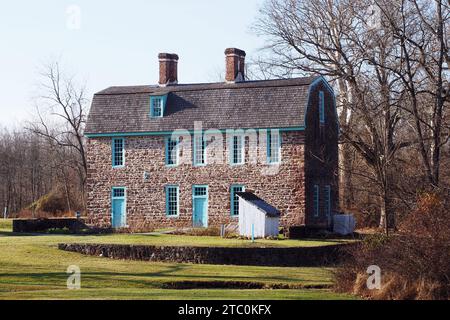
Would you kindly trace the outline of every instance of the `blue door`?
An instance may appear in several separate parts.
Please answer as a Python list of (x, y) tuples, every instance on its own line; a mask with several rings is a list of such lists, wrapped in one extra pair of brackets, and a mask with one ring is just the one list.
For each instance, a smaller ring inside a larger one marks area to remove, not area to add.
[(208, 186), (194, 186), (193, 189), (193, 227), (208, 227)]
[(126, 227), (126, 195), (125, 188), (113, 188), (112, 193), (112, 228), (121, 228)]

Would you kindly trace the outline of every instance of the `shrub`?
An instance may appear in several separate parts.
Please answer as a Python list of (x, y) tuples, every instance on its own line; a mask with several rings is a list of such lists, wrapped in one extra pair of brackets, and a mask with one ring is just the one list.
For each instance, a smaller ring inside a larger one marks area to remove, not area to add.
[(70, 211), (62, 212), (56, 212), (54, 213), (42, 211), (34, 211), (30, 209), (24, 209), (19, 212), (20, 213), (13, 214), (12, 213), (11, 218), (18, 218), (22, 219), (29, 218), (65, 218), (63, 217), (71, 218), (75, 217), (75, 212)]
[(180, 229), (173, 232), (173, 234), (181, 235), (196, 236), (220, 236), (220, 228), (218, 227), (210, 227), (206, 228), (198, 228)]
[(27, 209), (34, 211), (41, 212), (56, 213), (60, 213), (68, 211), (67, 201), (59, 192), (53, 191), (43, 196), (31, 204)]
[[(203, 228), (189, 228), (177, 229), (170, 233), (177, 235), (200, 236), (220, 236), (221, 234), (221, 227), (219, 226), (209, 226), (211, 227)], [(237, 238), (239, 237), (237, 233), (236, 232), (236, 227), (232, 224), (228, 224), (230, 225), (225, 225), (225, 231), (224, 238)]]
[(51, 234), (68, 234), (73, 233), (68, 229), (70, 228), (65, 227), (63, 228), (51, 228), (46, 230), (46, 233)]
[[(349, 292), (373, 299), (448, 299), (450, 291), (450, 218), (449, 202), (445, 197), (429, 193), (423, 195), (419, 198), (416, 210), (407, 215), (399, 226), (399, 233), (393, 236), (376, 235), (368, 237), (359, 245), (350, 252), (352, 257), (335, 272), (336, 290), (344, 292)], [(367, 290), (366, 285), (367, 275), (366, 270), (369, 265), (376, 265), (381, 268), (382, 286), (380, 290)]]

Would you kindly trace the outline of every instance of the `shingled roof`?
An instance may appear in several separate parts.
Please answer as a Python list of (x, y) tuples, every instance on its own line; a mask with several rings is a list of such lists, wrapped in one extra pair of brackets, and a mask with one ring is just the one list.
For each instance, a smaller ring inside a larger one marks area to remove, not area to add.
[[(202, 129), (222, 129), (275, 128), (296, 128), (304, 126), (304, 119), (306, 111), (309, 87), (318, 77), (305, 77), (283, 80), (249, 81), (237, 83), (221, 83), (176, 85), (164, 87), (156, 86), (111, 87), (96, 94), (94, 96), (85, 131), (85, 135), (128, 133), (169, 132), (177, 129), (194, 130), (194, 121), (202, 121)], [(150, 118), (150, 96), (164, 95), (168, 94), (163, 118)]]
[(268, 216), (271, 217), (279, 217), (280, 215), (280, 211), (276, 208), (266, 202), (251, 192), (237, 192), (236, 194), (243, 199), (257, 208)]

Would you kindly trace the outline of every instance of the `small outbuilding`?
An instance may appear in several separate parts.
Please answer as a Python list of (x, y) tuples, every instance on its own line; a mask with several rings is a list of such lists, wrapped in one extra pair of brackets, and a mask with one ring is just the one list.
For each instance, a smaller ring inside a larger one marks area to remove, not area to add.
[(354, 216), (350, 214), (338, 214), (333, 216), (333, 232), (342, 235), (348, 235), (353, 233), (355, 229), (356, 226), (356, 222)]
[(237, 195), (239, 198), (239, 233), (241, 236), (257, 238), (274, 237), (278, 236), (279, 232), (280, 211), (263, 200), (251, 192), (238, 192)]

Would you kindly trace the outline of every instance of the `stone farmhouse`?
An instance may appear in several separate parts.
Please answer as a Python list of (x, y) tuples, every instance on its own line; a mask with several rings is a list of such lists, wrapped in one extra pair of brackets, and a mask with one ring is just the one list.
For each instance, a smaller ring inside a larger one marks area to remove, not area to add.
[(99, 227), (146, 231), (164, 227), (204, 227), (238, 223), (239, 206), (237, 192), (250, 191), (281, 212), (280, 224), (285, 227), (300, 226), (329, 228), (332, 213), (338, 211), (338, 142), (339, 130), (334, 91), (323, 77), (317, 76), (281, 80), (247, 81), (245, 75), (245, 52), (234, 48), (226, 49), (226, 76), (222, 83), (178, 84), (177, 64), (179, 59), (176, 54), (159, 54), (159, 85), (111, 87), (99, 92), (94, 96), (85, 131), (88, 143), (87, 157), (88, 161), (88, 221)]

